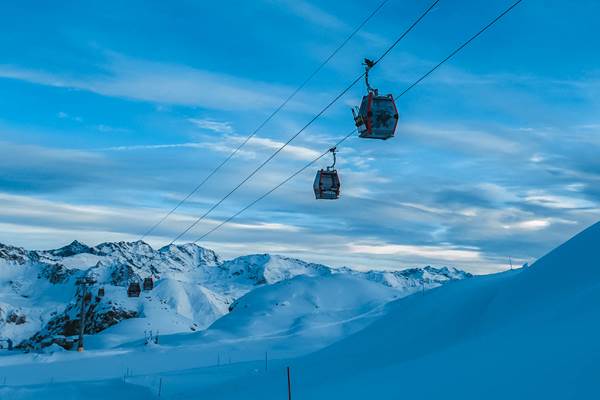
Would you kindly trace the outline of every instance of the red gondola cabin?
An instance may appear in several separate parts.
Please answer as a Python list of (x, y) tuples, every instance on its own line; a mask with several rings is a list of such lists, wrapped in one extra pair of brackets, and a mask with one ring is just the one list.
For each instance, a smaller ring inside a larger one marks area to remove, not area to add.
[(151, 291), (154, 287), (154, 282), (152, 277), (145, 277), (143, 281), (143, 290), (146, 291)]
[(361, 138), (377, 139), (386, 140), (394, 136), (399, 117), (397, 109), (392, 95), (379, 95), (378, 89), (371, 87), (369, 83), (369, 71), (377, 62), (365, 58), (363, 65), (365, 65), (365, 82), (367, 90), (367, 95), (363, 96), (360, 107), (356, 107), (352, 109), (353, 116)]
[(359, 131), (359, 137), (364, 138), (385, 140), (394, 136), (399, 117), (392, 94), (382, 96), (378, 95), (376, 90), (370, 91), (367, 95), (363, 97), (361, 105), (357, 112), (353, 111), (355, 123)]
[(141, 292), (141, 290), (139, 282), (134, 282), (130, 283), (127, 291), (128, 297), (139, 297)]

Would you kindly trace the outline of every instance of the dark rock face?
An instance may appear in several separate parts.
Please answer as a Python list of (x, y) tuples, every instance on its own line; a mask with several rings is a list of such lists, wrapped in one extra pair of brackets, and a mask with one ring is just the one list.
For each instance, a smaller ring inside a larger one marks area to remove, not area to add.
[(86, 325), (86, 333), (97, 333), (102, 331), (126, 319), (135, 318), (139, 315), (137, 311), (130, 310), (126, 310), (121, 308), (112, 308), (100, 313), (94, 314), (93, 318), (87, 323), (90, 325)]
[(130, 281), (135, 280), (139, 280), (138, 276), (135, 272), (132, 266), (127, 264), (122, 264), (115, 267), (114, 268), (110, 276), (110, 284), (117, 286), (126, 286)]
[(68, 245), (58, 249), (48, 251), (51, 255), (62, 257), (67, 257), (79, 254), (86, 253), (92, 254), (94, 253), (93, 249), (86, 245), (76, 240)]
[(68, 269), (61, 264), (48, 264), (43, 266), (39, 274), (38, 273), (38, 278), (43, 278), (54, 284), (58, 284), (67, 282), (71, 276), (75, 275), (75, 273), (79, 271), (73, 270)]
[(22, 265), (29, 261), (30, 261), (30, 253), (22, 248), (11, 246), (5, 245), (0, 243), (0, 258), (4, 259), (10, 262)]
[[(73, 346), (74, 338), (79, 335), (80, 327), (80, 297), (77, 302), (71, 304), (66, 308), (64, 312), (49, 320), (45, 327), (30, 338), (21, 343), (16, 347), (24, 350), (34, 350), (57, 344), (65, 349), (69, 349)], [(129, 310), (110, 302), (104, 303), (98, 297), (86, 303), (85, 327), (84, 334), (94, 334), (102, 331), (126, 319), (135, 318), (139, 316), (138, 312), (134, 310)]]
[(7, 323), (11, 323), (16, 325), (20, 325), (25, 323), (26, 321), (26, 316), (23, 314), (18, 313), (17, 311), (13, 310), (7, 315), (6, 320)]

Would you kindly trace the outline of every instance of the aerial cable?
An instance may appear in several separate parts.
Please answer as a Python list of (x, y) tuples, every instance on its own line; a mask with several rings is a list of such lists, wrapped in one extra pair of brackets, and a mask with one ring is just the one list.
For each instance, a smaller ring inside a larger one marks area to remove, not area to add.
[[(236, 186), (201, 216), (198, 218), (182, 232), (173, 239), (170, 243), (171, 244), (178, 240), (197, 225), (201, 221), (249, 180), (305, 130), (341, 98), (365, 76), (366, 72), (363, 72), (355, 79), (321, 110), (308, 122), (264, 161)], [(379, 62), (425, 17), (437, 4), (441, 0), (435, 0), (400, 36), (396, 41), (386, 49), (386, 51), (372, 64), (375, 65)]]
[(278, 113), (323, 69), (352, 38), (378, 13), (389, 0), (383, 0), (340, 44), (289, 96), (263, 121), (253, 130), (251, 134), (246, 137), (244, 141), (240, 144), (219, 164), (186, 196), (181, 200), (156, 223), (152, 226), (141, 236), (141, 240), (150, 234), (168, 218), (182, 205), (188, 200), (214, 175), (226, 164)]
[[(330, 148), (317, 157), (274, 187), (237, 212), (208, 231), (193, 242), (196, 243), (202, 240), (262, 200), (284, 185), (318, 161), (330, 152)], [(409, 86), (396, 97), (398, 99), (425, 79), (443, 64), (449, 60), (479, 36), (512, 10), (516, 6), (523, 1), (518, 0), (509, 7), (465, 42), (458, 47), (439, 63)], [(337, 142), (333, 147), (337, 148), (344, 142), (354, 134), (357, 130), (353, 130)]]
[(353, 135), (356, 131), (354, 128), (352, 131), (340, 140), (331, 148), (321, 154), (306, 164), (287, 178), (240, 210), (214, 227), (193, 242), (196, 243), (200, 241), (232, 220), (281, 187), (311, 166), (332, 151), (332, 149), (336, 148)]
[(412, 84), (399, 94), (396, 98), (402, 97), (406, 93), (425, 79), (436, 70), (441, 66), (473, 41), (499, 20), (511, 11), (515, 7), (522, 2), (522, 0), (518, 0), (511, 5), (495, 18), (482, 28), (474, 35), (458, 47), (445, 58), (436, 65)]

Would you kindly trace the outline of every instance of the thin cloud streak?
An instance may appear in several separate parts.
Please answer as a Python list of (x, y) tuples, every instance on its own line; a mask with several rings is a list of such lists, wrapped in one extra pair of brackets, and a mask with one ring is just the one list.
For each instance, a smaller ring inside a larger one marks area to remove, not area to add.
[[(172, 104), (190, 106), (199, 106), (210, 109), (234, 111), (240, 109), (274, 109), (292, 89), (282, 86), (240, 78), (226, 74), (197, 69), (182, 65), (155, 62), (131, 58), (115, 53), (108, 53), (105, 69), (108, 73), (101, 75), (75, 76), (63, 75), (11, 65), (0, 65), (0, 78), (20, 80), (47, 86), (85, 90), (102, 95), (163, 104)], [(304, 108), (298, 102), (292, 102), (289, 107), (293, 109)]]

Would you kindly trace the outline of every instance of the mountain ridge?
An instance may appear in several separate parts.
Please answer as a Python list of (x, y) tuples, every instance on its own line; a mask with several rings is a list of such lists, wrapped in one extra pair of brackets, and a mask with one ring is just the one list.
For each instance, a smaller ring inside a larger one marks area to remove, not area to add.
[[(192, 243), (165, 246), (155, 249), (144, 241), (103, 242), (93, 247), (75, 240), (65, 246), (48, 250), (30, 250), (0, 243), (0, 338), (11, 338), (21, 349), (32, 350), (56, 344), (68, 349), (79, 329), (79, 312), (82, 293), (76, 285), (77, 278), (91, 278), (97, 283), (90, 289), (92, 296), (86, 307), (86, 334), (98, 334), (113, 326), (129, 321), (126, 325), (136, 326), (131, 330), (159, 329), (166, 334), (205, 329), (228, 312), (234, 302), (259, 287), (271, 285), (300, 276), (322, 278), (336, 274), (345, 274), (388, 287), (406, 294), (443, 284), (448, 281), (467, 278), (472, 275), (454, 268), (414, 268), (398, 271), (356, 271), (349, 268), (337, 268), (270, 253), (246, 255), (223, 261), (214, 251)], [(144, 291), (139, 298), (127, 297), (127, 286), (132, 282), (140, 282), (151, 277), (156, 285), (151, 291)], [(100, 296), (100, 288), (104, 289), (105, 296)], [(10, 321), (21, 321), (18, 325)]]

